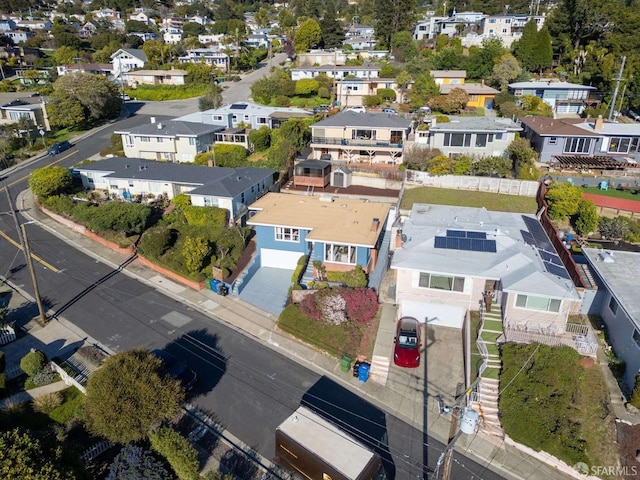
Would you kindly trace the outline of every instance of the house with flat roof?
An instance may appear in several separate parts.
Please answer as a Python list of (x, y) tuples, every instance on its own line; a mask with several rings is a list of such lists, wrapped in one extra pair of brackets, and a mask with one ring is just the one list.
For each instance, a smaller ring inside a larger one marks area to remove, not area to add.
[(97, 75), (112, 76), (113, 72), (113, 65), (109, 63), (77, 63), (75, 64), (70, 64), (57, 66), (57, 70), (58, 76), (63, 76), (69, 73), (87, 73)]
[[(477, 208), (424, 204), (414, 204), (409, 216), (392, 230), (392, 249), (395, 249), (391, 263), (396, 285), (396, 302), (399, 306), (401, 316), (413, 316), (423, 323), (444, 305), (454, 312), (479, 310), (484, 292), (491, 291), (502, 312), (503, 328), (512, 330), (533, 331), (550, 335), (560, 335), (565, 332), (569, 314), (576, 313), (580, 305), (580, 297), (565, 267), (535, 215), (491, 211), (484, 208)], [(449, 318), (440, 317), (439, 322), (461, 329), (464, 316), (459, 315)]]
[(193, 162), (197, 154), (205, 152), (215, 143), (215, 133), (223, 129), (223, 127), (185, 122), (170, 121), (168, 122), (158, 122), (113, 132), (121, 135), (125, 156), (132, 158), (140, 158), (159, 161), (172, 162)]
[(170, 199), (184, 193), (189, 195), (194, 206), (214, 206), (228, 210), (230, 220), (236, 223), (243, 223), (250, 204), (265, 194), (273, 185), (277, 174), (275, 170), (250, 167), (232, 168), (177, 164), (153, 161), (137, 158), (112, 157), (107, 159), (75, 167), (79, 173), (84, 188), (106, 190), (110, 195), (115, 194), (117, 198), (129, 199), (138, 195), (144, 196), (151, 195), (165, 195)]
[(593, 274), (598, 288), (589, 313), (600, 315), (607, 329), (607, 335), (616, 356), (625, 362), (624, 380), (630, 391), (634, 387), (637, 375), (640, 371), (640, 301), (640, 284), (638, 278), (640, 271), (640, 252), (612, 251), (590, 248), (583, 248), (583, 253)]
[(217, 47), (210, 47), (208, 48), (202, 48), (190, 49), (186, 51), (184, 56), (178, 57), (178, 61), (181, 63), (197, 63), (202, 62), (208, 65), (214, 66), (226, 72), (230, 69), (230, 60), (229, 55), (223, 52)]
[(367, 79), (372, 78), (377, 78), (380, 70), (380, 65), (364, 65), (356, 66), (334, 65), (325, 65), (321, 66), (307, 66), (292, 68), (290, 70), (291, 80), (295, 81), (303, 79), (310, 79), (315, 78), (322, 74), (326, 75), (330, 78), (335, 78), (339, 80), (345, 79), (346, 77)]
[(455, 88), (459, 88), (463, 90), (467, 93), (468, 97), (467, 107), (473, 107), (492, 108), (495, 97), (500, 91), (486, 85), (483, 83), (464, 83), (460, 84), (452, 83), (440, 84), (440, 93), (443, 95), (447, 95)]
[(376, 78), (370, 79), (343, 79), (336, 82), (338, 105), (345, 107), (363, 105), (365, 96), (376, 95), (379, 89), (393, 89), (399, 102), (401, 94), (396, 81), (392, 78)]
[(580, 114), (588, 105), (591, 100), (589, 99), (590, 93), (596, 91), (595, 87), (576, 84), (565, 82), (543, 81), (530, 81), (513, 83), (508, 85), (508, 92), (518, 97), (524, 95), (534, 95), (540, 98), (551, 107), (556, 114)]
[(329, 159), (333, 162), (340, 163), (349, 163), (353, 162), (371, 164), (377, 164), (400, 165), (403, 161), (404, 145), (411, 130), (411, 121), (399, 116), (380, 113), (360, 113), (349, 111), (344, 111), (328, 117), (311, 125), (312, 137), (310, 144), (313, 159)]
[(138, 85), (183, 85), (187, 82), (185, 80), (188, 74), (186, 70), (172, 68), (171, 70), (141, 70), (129, 71), (124, 74), (124, 81), (130, 86), (134, 88)]
[(249, 102), (237, 102), (215, 109), (207, 110), (190, 114), (172, 120), (176, 121), (214, 125), (229, 128), (240, 128), (241, 125), (247, 125), (252, 129), (258, 129), (264, 126), (271, 128), (275, 128), (279, 127), (281, 123), (291, 118), (308, 118), (313, 116), (312, 112), (299, 108), (277, 107), (264, 106)]
[(387, 203), (323, 196), (302, 196), (280, 193), (269, 193), (250, 206), (250, 219), (247, 224), (254, 227), (256, 233), (257, 249), (261, 267), (270, 267), (284, 269), (295, 269), (300, 256), (309, 255), (309, 265), (315, 260), (322, 262), (327, 271), (351, 271), (359, 264), (366, 272), (370, 272), (375, 268), (391, 205)]
[(602, 117), (586, 119), (572, 119), (568, 118), (556, 119), (545, 117), (533, 116), (520, 119), (523, 129), (523, 136), (531, 141), (532, 147), (539, 153), (539, 162), (550, 162), (558, 155), (628, 157), (635, 161), (640, 160), (640, 125), (636, 123), (619, 123), (603, 121)]
[(517, 123), (508, 118), (494, 117), (452, 117), (448, 123), (438, 122), (433, 118), (429, 129), (416, 131), (416, 144), (439, 149), (446, 155), (468, 155), (476, 157), (489, 156), (502, 156), (508, 147), (522, 129)]

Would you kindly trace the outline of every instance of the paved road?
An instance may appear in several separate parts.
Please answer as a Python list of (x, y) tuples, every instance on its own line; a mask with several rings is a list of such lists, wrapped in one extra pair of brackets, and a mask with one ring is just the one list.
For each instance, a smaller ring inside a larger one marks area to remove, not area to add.
[[(268, 75), (272, 66), (277, 66), (282, 62), (286, 60), (286, 54), (281, 53), (274, 56), (270, 62), (261, 64), (259, 68), (248, 74), (244, 75), (240, 81), (236, 82), (223, 83), (223, 96), (224, 104), (229, 104), (241, 101), (251, 101), (251, 95), (250, 87), (255, 81)], [(129, 102), (129, 105), (137, 109), (138, 113), (149, 115), (166, 115), (176, 117), (181, 116), (198, 111), (198, 98), (194, 98), (185, 100), (160, 102)]]

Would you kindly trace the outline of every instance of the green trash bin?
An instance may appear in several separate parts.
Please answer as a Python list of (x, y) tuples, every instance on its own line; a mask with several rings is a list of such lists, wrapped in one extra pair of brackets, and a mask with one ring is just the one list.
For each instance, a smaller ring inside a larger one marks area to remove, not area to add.
[(349, 371), (351, 367), (351, 359), (350, 357), (345, 355), (341, 359), (340, 363), (342, 372), (349, 372)]

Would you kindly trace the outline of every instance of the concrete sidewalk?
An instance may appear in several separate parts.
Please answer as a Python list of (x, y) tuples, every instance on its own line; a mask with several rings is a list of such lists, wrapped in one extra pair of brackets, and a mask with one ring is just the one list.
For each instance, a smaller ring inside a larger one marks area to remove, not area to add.
[[(401, 390), (396, 383), (387, 387), (371, 381), (364, 383), (360, 382), (349, 373), (341, 373), (339, 360), (320, 352), (280, 331), (276, 327), (277, 318), (273, 315), (232, 296), (222, 297), (208, 290), (194, 291), (165, 278), (134, 260), (122, 269), (123, 273), (157, 289), (169, 297), (186, 304), (273, 349), (320, 375), (326, 375), (338, 383), (353, 391), (384, 411), (393, 411), (394, 415), (421, 431), (426, 428), (429, 435), (444, 444), (448, 440), (451, 416), (440, 414), (436, 400), (426, 395), (424, 385), (406, 385)], [(525, 454), (497, 438), (479, 433), (471, 437), (461, 437), (456, 446), (456, 450), (508, 479), (547, 480), (570, 478), (540, 460)], [(35, 208), (31, 192), (27, 190), (19, 194), (16, 206), (27, 219), (36, 221), (45, 229), (84, 253), (116, 269), (126, 260), (125, 256), (95, 243), (90, 239), (59, 224)], [(389, 328), (388, 324), (377, 333), (381, 336), (373, 355), (388, 356)], [(384, 305), (383, 310), (388, 317), (393, 306)], [(461, 458), (454, 455), (454, 462)]]

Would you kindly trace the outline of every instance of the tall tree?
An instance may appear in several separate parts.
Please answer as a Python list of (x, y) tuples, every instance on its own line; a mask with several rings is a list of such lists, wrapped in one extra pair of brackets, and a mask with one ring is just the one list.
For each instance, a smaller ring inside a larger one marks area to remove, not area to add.
[(428, 71), (415, 78), (414, 83), (410, 91), (410, 95), (411, 105), (416, 108), (427, 105), (431, 99), (437, 96), (440, 92), (439, 87), (436, 83), (434, 78)]
[(405, 30), (411, 30), (416, 14), (416, 9), (417, 3), (412, 0), (374, 0), (374, 24), (376, 37), (378, 42), (387, 47), (391, 45), (391, 38), (393, 33)]
[(320, 22), (321, 36), (320, 47), (327, 49), (340, 48), (345, 35), (341, 25), (336, 18), (336, 10), (334, 0), (328, 0), (327, 7), (324, 16)]
[(520, 75), (522, 70), (516, 58), (510, 52), (506, 52), (500, 56), (493, 68), (493, 72), (491, 77), (492, 81), (498, 84), (501, 89), (506, 89), (509, 83)]
[(116, 443), (128, 443), (140, 440), (148, 435), (150, 427), (160, 421), (170, 418), (178, 412), (184, 398), (184, 394), (178, 381), (165, 375), (162, 370), (161, 361), (144, 349), (119, 352), (105, 361), (102, 367), (91, 375), (87, 384), (84, 406), (87, 425), (91, 431)]
[(294, 37), (295, 52), (304, 52), (319, 45), (321, 38), (321, 28), (317, 21), (313, 19), (308, 19), (299, 26), (295, 32)]
[(404, 30), (393, 33), (391, 40), (391, 50), (396, 60), (400, 62), (404, 62), (416, 57), (418, 53), (417, 47), (410, 31)]
[(488, 80), (492, 74), (494, 66), (503, 53), (507, 51), (499, 38), (492, 38), (483, 40), (481, 47), (469, 47), (469, 57), (467, 63), (467, 78)]
[(552, 66), (553, 60), (553, 53), (551, 36), (548, 29), (545, 25), (537, 34), (536, 39), (533, 66), (538, 71), (541, 73), (544, 69)]
[(536, 70), (536, 49), (538, 45), (538, 29), (534, 19), (530, 19), (526, 24), (523, 30), (521, 38), (515, 42), (512, 47), (513, 54), (521, 64), (523, 68), (531, 72)]

